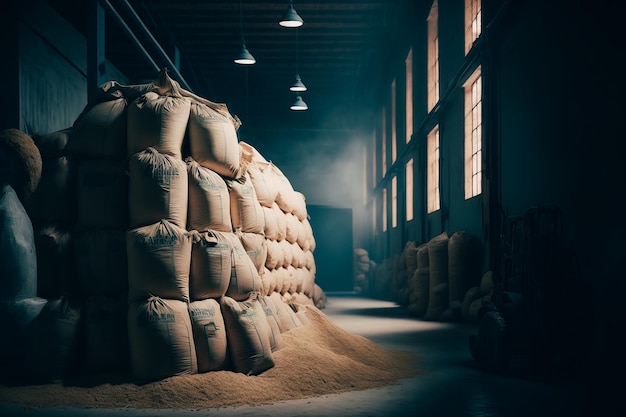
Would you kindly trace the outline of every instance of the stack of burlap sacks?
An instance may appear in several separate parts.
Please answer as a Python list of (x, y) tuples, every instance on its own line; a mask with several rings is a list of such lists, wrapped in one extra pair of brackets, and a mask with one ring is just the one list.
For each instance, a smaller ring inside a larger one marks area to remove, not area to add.
[(309, 303), (323, 308), (324, 292), (315, 282), (314, 239), (303, 194), (295, 191), (283, 173), (248, 143), (238, 141), (237, 130), (241, 122), (222, 104), (212, 102), (186, 91), (163, 70), (154, 83), (125, 86), (113, 81), (103, 84), (70, 129), (33, 137), (39, 147), (60, 150), (45, 159), (41, 183), (27, 207), (38, 232), (38, 275), (42, 294), (79, 301), (67, 307), (74, 315), (72, 326), (78, 361), (75, 365), (81, 372), (95, 373), (129, 370), (137, 380), (157, 380), (171, 376), (219, 370), (232, 370), (255, 375), (274, 366), (272, 353), (282, 347), (281, 333), (304, 324), (298, 306)]
[(444, 232), (419, 245), (412, 241), (406, 243), (402, 253), (387, 259), (375, 267), (374, 276), (376, 292), (401, 304), (407, 306), (408, 313), (413, 316), (432, 321), (454, 321), (477, 322), (478, 311), (483, 303), (491, 300), (494, 287), (492, 271), (482, 272), (482, 249), (478, 239), (465, 231), (457, 231), (449, 235)]

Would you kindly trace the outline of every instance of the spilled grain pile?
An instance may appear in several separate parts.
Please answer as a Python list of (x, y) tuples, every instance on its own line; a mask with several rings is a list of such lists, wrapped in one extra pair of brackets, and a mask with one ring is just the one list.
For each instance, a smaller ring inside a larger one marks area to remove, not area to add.
[(170, 377), (159, 381), (140, 385), (131, 382), (123, 376), (107, 376), (97, 380), (76, 380), (60, 384), (17, 386), (0, 386), (0, 402), (17, 404), (32, 407), (50, 407), (69, 406), (91, 408), (135, 408), (144, 409), (167, 408), (189, 409), (214, 408), (243, 405), (269, 404), (280, 401), (312, 397), (334, 393), (374, 388), (392, 384), (400, 379), (414, 376), (419, 372), (415, 367), (415, 358), (412, 353), (386, 350), (366, 338), (349, 333), (336, 325), (322, 312), (312, 305), (300, 306), (309, 319), (305, 325), (283, 333), (284, 347), (273, 354), (276, 366), (256, 376), (250, 376), (230, 371), (218, 371), (191, 375)]

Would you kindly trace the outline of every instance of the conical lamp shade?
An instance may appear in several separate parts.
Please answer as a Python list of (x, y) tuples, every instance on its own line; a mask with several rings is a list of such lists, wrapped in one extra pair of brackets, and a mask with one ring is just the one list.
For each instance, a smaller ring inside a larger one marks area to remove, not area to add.
[(290, 107), (290, 109), (296, 111), (301, 111), (309, 109), (307, 105), (303, 100), (299, 93), (296, 98), (296, 100)]
[(247, 49), (244, 43), (240, 52), (238, 56), (234, 60), (235, 63), (243, 65), (251, 65), (257, 62), (256, 61), (255, 59)]
[(292, 3), (290, 2), (289, 8), (279, 22), (280, 26), (292, 28), (299, 27), (303, 25), (303, 20), (297, 13), (294, 8)]
[(303, 83), (298, 73), (295, 77), (295, 81), (290, 87), (290, 91), (298, 92), (302, 92), (307, 91), (307, 88)]

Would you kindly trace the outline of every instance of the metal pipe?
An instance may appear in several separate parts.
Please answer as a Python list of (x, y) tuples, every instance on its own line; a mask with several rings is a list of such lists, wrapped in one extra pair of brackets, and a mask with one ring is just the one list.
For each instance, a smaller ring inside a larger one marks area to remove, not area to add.
[(161, 69), (159, 67), (150, 55), (137, 38), (130, 28), (119, 14), (115, 8), (110, 4), (108, 0), (98, 0), (106, 10), (110, 14), (114, 17), (117, 22), (122, 28), (128, 34), (130, 38), (132, 43), (142, 52), (144, 56), (154, 68), (157, 72)]
[[(137, 25), (139, 25), (145, 34), (152, 42), (154, 46), (168, 65), (170, 70), (180, 82), (181, 86), (190, 91), (191, 89), (179, 71), (179, 70), (155, 38), (131, 5), (128, 2), (128, 0), (120, 0), (121, 4), (125, 7), (126, 11), (130, 14)], [(108, 0), (100, 0), (104, 1), (108, 3)], [(160, 71), (160, 68), (156, 69)]]

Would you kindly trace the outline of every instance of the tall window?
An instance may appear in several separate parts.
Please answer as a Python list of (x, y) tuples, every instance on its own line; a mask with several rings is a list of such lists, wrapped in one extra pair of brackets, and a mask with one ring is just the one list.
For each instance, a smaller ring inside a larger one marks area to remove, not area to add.
[(377, 230), (377, 207), (376, 205), (377, 201), (375, 196), (372, 200), (372, 226), (375, 233)]
[(382, 202), (382, 231), (385, 232), (387, 231), (387, 189), (383, 187)]
[(413, 78), (412, 49), (410, 49), (408, 53), (407, 57), (405, 61), (405, 76), (406, 80), (405, 101), (405, 105), (406, 113), (405, 117), (406, 121), (405, 125), (406, 127), (406, 132), (405, 139), (407, 144), (409, 142), (413, 133)]
[(465, 144), (464, 148), (465, 170), (465, 199), (481, 194), (482, 166), (482, 87), (480, 66), (470, 77), (464, 85), (465, 95)]
[(437, 126), (428, 134), (427, 141), (427, 163), (428, 167), (427, 178), (427, 212), (431, 213), (440, 209), (440, 187), (439, 164), (440, 160), (439, 141), (439, 127)]
[(435, 105), (439, 100), (439, 81), (438, 40), (438, 0), (434, 0), (432, 7), (427, 20), (428, 26), (428, 97), (428, 111), (432, 110)]
[(386, 108), (383, 106), (381, 114), (381, 139), (382, 143), (381, 146), (381, 158), (382, 156), (381, 164), (382, 170), (381, 177), (384, 178), (387, 168), (387, 151), (386, 120)]
[(376, 133), (376, 129), (373, 129), (372, 134), (372, 147), (373, 151), (372, 160), (372, 187), (374, 188), (377, 184), (378, 179), (377, 172), (377, 162), (376, 153), (377, 147), (376, 138), (377, 140)]
[(469, 52), (475, 40), (480, 36), (482, 23), (481, 10), (481, 0), (465, 0), (465, 55)]
[(397, 144), (396, 140), (397, 136), (396, 127), (396, 80), (394, 79), (391, 85), (390, 98), (391, 120), (391, 160), (392, 164), (396, 161), (397, 155)]
[(397, 226), (397, 176), (392, 177), (392, 187), (391, 193), (392, 195), (391, 200), (392, 220), (391, 218), (392, 224), (392, 228), (398, 227)]
[(406, 188), (405, 192), (406, 216), (406, 221), (409, 221), (413, 219), (413, 159), (410, 159), (407, 163), (405, 167), (405, 180)]

